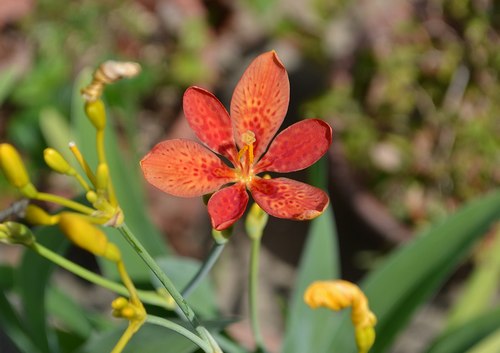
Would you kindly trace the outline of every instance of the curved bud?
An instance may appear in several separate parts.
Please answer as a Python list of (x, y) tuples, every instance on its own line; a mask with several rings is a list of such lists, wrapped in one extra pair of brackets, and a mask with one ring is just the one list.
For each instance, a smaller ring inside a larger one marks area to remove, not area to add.
[(2, 143), (0, 146), (0, 166), (10, 184), (19, 189), (22, 194), (29, 198), (31, 198), (35, 196), (37, 192), (30, 180), (23, 162), (17, 150), (11, 145), (7, 143)]
[(311, 308), (324, 307), (337, 311), (348, 307), (352, 307), (351, 318), (355, 331), (356, 341), (359, 353), (367, 353), (375, 341), (375, 332), (374, 327), (376, 324), (376, 318), (369, 308), (367, 298), (358, 286), (350, 282), (342, 280), (337, 280), (333, 281), (317, 281), (311, 284), (307, 289), (304, 295), (304, 300)]
[(58, 173), (68, 175), (74, 175), (74, 170), (64, 158), (58, 151), (52, 148), (46, 148), (44, 151), (44, 159), (46, 163), (50, 168)]
[(56, 215), (51, 215), (41, 208), (33, 204), (29, 204), (26, 208), (24, 219), (29, 223), (33, 225), (53, 225), (57, 223), (60, 217)]
[(35, 242), (35, 238), (33, 234), (30, 229), (26, 226), (22, 224), (15, 222), (9, 222), (11, 221), (0, 224), (0, 242), (7, 244), (21, 244), (27, 246), (32, 246)]
[(85, 104), (85, 112), (90, 121), (97, 130), (103, 130), (106, 125), (106, 114), (104, 105), (102, 100), (98, 99), (94, 101), (90, 101)]
[(121, 256), (118, 250), (114, 244), (108, 242), (107, 237), (101, 229), (95, 226), (81, 216), (75, 213), (64, 212), (60, 214), (59, 225), (60, 228), (67, 238), (76, 245), (98, 256), (104, 257), (114, 262), (120, 259)]

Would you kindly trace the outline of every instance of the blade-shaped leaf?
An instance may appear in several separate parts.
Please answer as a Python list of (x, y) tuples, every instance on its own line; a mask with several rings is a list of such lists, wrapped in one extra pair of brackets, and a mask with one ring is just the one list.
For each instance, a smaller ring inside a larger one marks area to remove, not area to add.
[(312, 222), (300, 263), (299, 270), (289, 308), (289, 315), (287, 321), (287, 328), (282, 353), (298, 353), (309, 352), (322, 353), (327, 351), (331, 339), (332, 331), (340, 322), (340, 315), (325, 309), (311, 309), (304, 303), (303, 295), (309, 284), (316, 280), (326, 280), (338, 278), (339, 274), (338, 256), (335, 226), (332, 211), (328, 208), (323, 214)]
[(64, 329), (73, 333), (83, 338), (87, 338), (91, 334), (92, 328), (91, 322), (87, 319), (86, 311), (83, 307), (79, 305), (65, 293), (59, 289), (54, 287), (49, 287), (47, 294), (47, 309), (50, 314), (61, 322)]
[(468, 353), (497, 353), (499, 349), (500, 345), (500, 329), (497, 329), (497, 330), (484, 339), (476, 345), (469, 350), (468, 349)]
[[(22, 303), (24, 322), (26, 323), (27, 329), (37, 347), (40, 351), (53, 353), (57, 351), (57, 346), (52, 332), (47, 325), (47, 320), (45, 300), (45, 293), (48, 282), (55, 265), (51, 262), (32, 251), (25, 251), (22, 261), (16, 274), (16, 279), (18, 286)], [(38, 242), (56, 252), (62, 252), (68, 247), (68, 242), (55, 226), (36, 229), (35, 233)]]
[(27, 352), (39, 353), (40, 352), (25, 330), (24, 325), (18, 315), (14, 310), (13, 307), (2, 290), (0, 293), (0, 326), (5, 333), (20, 350)]
[[(384, 352), (394, 339), (397, 333), (404, 328), (415, 309), (433, 294), (470, 251), (475, 241), (485, 233), (494, 221), (498, 220), (500, 216), (500, 192), (494, 192), (484, 197), (474, 201), (465, 206), (442, 222), (432, 227), (421, 235), (416, 237), (414, 241), (398, 250), (386, 260), (382, 266), (368, 276), (364, 283), (363, 288), (370, 301), (370, 306), (379, 319), (376, 329), (377, 333), (377, 339), (370, 353)], [(331, 346), (331, 351), (348, 352), (355, 352), (352, 330), (349, 321), (345, 320), (335, 334)]]
[[(468, 321), (463, 324), (452, 329), (433, 343), (426, 352), (429, 353), (456, 353), (469, 352), (469, 349), (482, 340), (500, 328), (500, 308), (497, 308)], [(495, 351), (496, 353), (498, 350), (498, 345)]]

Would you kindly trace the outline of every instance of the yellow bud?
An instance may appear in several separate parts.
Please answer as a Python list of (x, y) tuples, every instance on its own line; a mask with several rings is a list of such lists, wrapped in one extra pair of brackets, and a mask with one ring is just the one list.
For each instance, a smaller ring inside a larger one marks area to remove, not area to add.
[(46, 148), (44, 151), (44, 159), (47, 165), (53, 170), (59, 173), (69, 175), (74, 175), (75, 171), (74, 170), (59, 152), (52, 148)]
[(366, 327), (360, 327), (355, 329), (355, 338), (359, 353), (367, 353), (373, 345), (374, 344), (376, 335), (373, 326), (370, 326)]
[(8, 221), (0, 225), (0, 242), (7, 244), (21, 244), (27, 246), (32, 246), (35, 242), (35, 238), (33, 234), (29, 228), (22, 224)]
[(92, 190), (91, 190), (86, 193), (86, 199), (92, 204), (94, 204), (97, 200), (97, 194)]
[(56, 215), (51, 215), (41, 208), (33, 204), (29, 204), (26, 208), (24, 219), (29, 223), (33, 225), (53, 225), (57, 223), (60, 217)]
[(23, 162), (17, 150), (11, 145), (7, 143), (2, 143), (0, 146), (0, 166), (10, 184), (19, 189), (23, 195), (29, 198), (36, 196), (37, 191), (30, 181), (29, 177)]
[(113, 309), (117, 310), (121, 310), (122, 309), (128, 305), (128, 301), (126, 298), (122, 297), (118, 297), (113, 301), (111, 305)]
[(93, 125), (97, 130), (104, 130), (106, 123), (106, 114), (104, 105), (102, 100), (98, 99), (94, 101), (90, 101), (85, 103), (85, 111), (87, 116)]
[(251, 239), (257, 239), (262, 237), (263, 231), (267, 223), (268, 219), (268, 215), (258, 204), (254, 202), (251, 207), (245, 221), (245, 227), (247, 233)]
[(96, 175), (96, 189), (98, 193), (107, 190), (109, 179), (109, 170), (108, 165), (104, 163), (100, 163), (97, 168)]
[[(64, 212), (60, 214), (59, 227), (71, 242), (80, 247), (98, 256), (105, 257), (112, 261), (116, 261), (115, 258), (108, 258), (110, 250), (109, 249), (114, 247), (114, 245), (108, 242), (107, 238), (103, 231), (76, 213)], [(112, 250), (112, 255), (116, 255), (113, 252)]]

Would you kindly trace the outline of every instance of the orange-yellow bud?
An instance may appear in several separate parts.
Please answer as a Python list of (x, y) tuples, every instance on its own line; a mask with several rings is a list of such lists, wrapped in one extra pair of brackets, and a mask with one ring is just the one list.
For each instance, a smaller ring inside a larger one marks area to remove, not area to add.
[(311, 284), (307, 289), (304, 295), (304, 300), (311, 308), (324, 307), (337, 311), (348, 307), (352, 307), (351, 318), (355, 331), (356, 341), (359, 353), (367, 353), (375, 341), (375, 332), (374, 327), (377, 321), (375, 315), (370, 311), (367, 298), (358, 286), (350, 282), (342, 280), (337, 280), (333, 281), (317, 281)]
[(98, 256), (104, 257), (114, 262), (121, 260), (121, 255), (119, 249), (114, 244), (110, 243), (102, 230), (92, 224), (84, 218), (79, 215), (74, 213), (65, 212), (60, 214), (59, 226), (68, 239), (76, 245)]
[(7, 143), (2, 143), (0, 146), (0, 166), (10, 184), (19, 189), (23, 195), (29, 198), (36, 196), (37, 192), (30, 180), (22, 159), (16, 149), (11, 145)]
[(85, 104), (85, 110), (86, 114), (90, 121), (97, 130), (104, 130), (106, 123), (106, 114), (104, 105), (102, 100), (98, 99), (94, 101), (90, 101)]
[(24, 219), (29, 223), (33, 225), (53, 225), (57, 223), (60, 217), (56, 215), (51, 215), (41, 208), (33, 204), (29, 204), (26, 208)]
[(44, 151), (44, 159), (47, 165), (53, 170), (59, 173), (69, 175), (74, 175), (75, 171), (58, 151), (52, 148), (46, 148)]

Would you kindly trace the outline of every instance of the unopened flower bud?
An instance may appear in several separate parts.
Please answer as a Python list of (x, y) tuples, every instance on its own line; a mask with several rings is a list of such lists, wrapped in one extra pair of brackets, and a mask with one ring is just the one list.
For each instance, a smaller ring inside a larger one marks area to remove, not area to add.
[(51, 215), (41, 208), (33, 204), (29, 204), (26, 208), (24, 219), (32, 225), (53, 225), (57, 223), (60, 217), (56, 215)]
[(96, 173), (96, 189), (98, 193), (107, 190), (109, 181), (109, 170), (108, 165), (104, 163), (100, 163), (97, 168)]
[(0, 242), (7, 244), (21, 244), (26, 246), (30, 246), (35, 243), (35, 238), (33, 234), (30, 229), (26, 226), (22, 224), (16, 222), (12, 222), (8, 221), (0, 224)]
[(253, 203), (247, 216), (245, 221), (245, 225), (246, 231), (250, 238), (255, 239), (262, 237), (263, 231), (267, 223), (269, 215), (256, 203)]
[(98, 99), (94, 101), (90, 101), (85, 104), (85, 110), (86, 114), (90, 121), (97, 130), (104, 130), (106, 123), (106, 114), (104, 105), (101, 99)]
[(74, 213), (65, 212), (60, 214), (59, 226), (68, 239), (76, 245), (94, 254), (108, 259), (111, 261), (116, 262), (121, 259), (121, 254), (118, 248), (114, 244), (109, 242), (106, 236), (102, 230), (92, 224), (81, 216)]
[(30, 180), (23, 162), (17, 150), (11, 145), (7, 143), (2, 143), (0, 146), (0, 166), (4, 173), (9, 183), (15, 187), (25, 196), (29, 198), (36, 196), (37, 192)]
[(53, 170), (61, 174), (70, 175), (74, 174), (74, 170), (64, 158), (58, 151), (52, 148), (46, 148), (44, 151), (44, 159), (47, 165)]
[(355, 338), (359, 353), (367, 353), (372, 346), (375, 340), (375, 332), (374, 328), (377, 320), (375, 316), (368, 307), (368, 300), (365, 295), (358, 286), (350, 282), (342, 280), (336, 280), (332, 281), (316, 281), (309, 286), (304, 294), (304, 300), (311, 308), (324, 307), (334, 310), (340, 310), (348, 307), (352, 307), (351, 320), (355, 329)]

